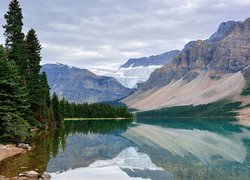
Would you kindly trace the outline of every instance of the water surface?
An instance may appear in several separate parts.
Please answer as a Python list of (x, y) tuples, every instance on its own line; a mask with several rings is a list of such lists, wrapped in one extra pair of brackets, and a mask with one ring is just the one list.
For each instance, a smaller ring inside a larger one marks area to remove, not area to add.
[(116, 179), (191, 179), (249, 179), (250, 175), (250, 131), (248, 128), (231, 123), (231, 119), (170, 119), (160, 118), (156, 119), (140, 118), (139, 119), (118, 121), (114, 120), (102, 121), (104, 120), (80, 121), (69, 121), (65, 122), (65, 129), (58, 131), (47, 131), (38, 133), (32, 142), (33, 148), (30, 152), (6, 159), (0, 163), (0, 173), (10, 177), (27, 170), (36, 170), (40, 172), (46, 171), (52, 174), (53, 179)]

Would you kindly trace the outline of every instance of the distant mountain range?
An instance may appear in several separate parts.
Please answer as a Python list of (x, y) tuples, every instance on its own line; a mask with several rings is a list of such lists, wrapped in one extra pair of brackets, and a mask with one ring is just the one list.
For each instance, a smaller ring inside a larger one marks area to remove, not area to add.
[(63, 64), (58, 63), (56, 64), (46, 64), (42, 66), (41, 71), (46, 72), (49, 85), (51, 89), (51, 93), (55, 92), (60, 98), (64, 97), (68, 100), (72, 102), (78, 102), (76, 103), (85, 102), (90, 102), (88, 103), (96, 102), (111, 101), (115, 100), (120, 99), (129, 95), (134, 91), (120, 84), (116, 79), (112, 77), (98, 76), (86, 69), (80, 69), (75, 67), (71, 67)]
[[(95, 69), (88, 70), (71, 67), (61, 64), (47, 64), (42, 67), (42, 71), (46, 72), (51, 90), (51, 92), (55, 92), (62, 98), (63, 96), (73, 102), (97, 102), (117, 100), (126, 97), (123, 101), (130, 107), (143, 110), (156, 109), (169, 106), (191, 105), (205, 104), (229, 97), (234, 100), (240, 100), (246, 104), (250, 103), (250, 97), (241, 97), (240, 93), (250, 75), (250, 17), (243, 22), (230, 21), (221, 23), (217, 31), (211, 35), (209, 39), (203, 40), (192, 41), (186, 44), (182, 51), (176, 50), (153, 56), (140, 58), (131, 58), (117, 70)], [(130, 88), (137, 88), (136, 92)]]
[(146, 82), (141, 84), (137, 92), (125, 99), (124, 102), (131, 107), (144, 110), (151, 109), (156, 109), (168, 106), (188, 105), (192, 104), (194, 105), (210, 103), (223, 98), (229, 97), (233, 99), (250, 102), (249, 98), (243, 98), (239, 95), (241, 91), (250, 75), (250, 17), (243, 22), (230, 21), (221, 23), (217, 31), (207, 40), (202, 40), (192, 41), (187, 44), (178, 56), (161, 68), (154, 71)]
[(132, 67), (130, 68), (141, 67), (158, 66), (162, 66), (168, 63), (175, 57), (180, 54), (180, 51), (178, 50), (173, 50), (159, 55), (149, 56), (151, 57), (134, 58), (129, 59), (126, 63), (120, 66), (120, 68), (127, 68)]
[(168, 64), (172, 59), (176, 57), (180, 54), (180, 50), (175, 50), (168, 52), (158, 55), (148, 57), (136, 58), (132, 58), (128, 60), (125, 64), (121, 65), (119, 69), (115, 70), (99, 69), (92, 69), (93, 72), (99, 75), (108, 76), (114, 77), (115, 78), (123, 85), (129, 88), (137, 88), (137, 83), (141, 83), (146, 81), (154, 70), (160, 68), (164, 65)]

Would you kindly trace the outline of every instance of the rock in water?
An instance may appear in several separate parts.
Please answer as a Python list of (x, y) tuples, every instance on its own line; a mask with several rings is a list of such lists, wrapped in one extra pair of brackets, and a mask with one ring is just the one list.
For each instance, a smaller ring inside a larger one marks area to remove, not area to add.
[(19, 177), (23, 177), (34, 178), (38, 178), (39, 174), (35, 171), (27, 171), (25, 172), (24, 172), (20, 174), (19, 173)]
[(44, 180), (50, 180), (51, 178), (50, 174), (46, 172), (45, 172), (39, 177), (42, 178)]
[(17, 145), (19, 146), (17, 147), (24, 149), (31, 150), (32, 148), (28, 145), (30, 144), (21, 143)]

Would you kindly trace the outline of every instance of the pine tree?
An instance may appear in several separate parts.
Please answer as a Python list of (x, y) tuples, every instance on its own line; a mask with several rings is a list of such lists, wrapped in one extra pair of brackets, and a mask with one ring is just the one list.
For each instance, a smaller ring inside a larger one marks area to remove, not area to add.
[(24, 38), (24, 34), (22, 32), (22, 28), (23, 24), (22, 20), (23, 18), (22, 13), (22, 9), (21, 9), (18, 1), (16, 0), (12, 0), (9, 5), (9, 9), (7, 13), (4, 16), (6, 23), (7, 24), (2, 27), (5, 29), (4, 36), (6, 37), (5, 48), (7, 49), (7, 53), (8, 59), (14, 60), (19, 69), (20, 73), (24, 76), (26, 75), (27, 65), (27, 59), (26, 55), (27, 55), (25, 48)]
[(63, 96), (63, 98), (60, 102), (60, 112), (62, 120), (67, 117), (65, 116), (66, 114), (66, 100)]
[(40, 69), (41, 68), (40, 64), (41, 58), (41, 49), (42, 49), (38, 38), (34, 29), (30, 29), (27, 34), (25, 41), (27, 56), (28, 66), (28, 70), (27, 68), (28, 73), (34, 76), (35, 75), (39, 75)]
[(47, 97), (47, 91), (48, 87), (44, 83), (46, 76), (42, 75), (39, 74), (41, 66), (40, 67), (41, 55), (41, 46), (38, 39), (34, 29), (31, 29), (27, 34), (25, 41), (27, 56), (27, 60), (28, 64), (27, 67), (26, 80), (29, 93), (30, 102), (31, 106), (31, 111), (32, 109), (34, 119), (38, 120), (40, 122), (46, 122), (48, 117), (48, 109), (46, 95)]
[(57, 127), (61, 127), (63, 124), (61, 123), (63, 123), (61, 115), (60, 106), (59, 100), (57, 95), (54, 93), (53, 92), (52, 100), (52, 104), (54, 115), (55, 120), (56, 124)]
[(29, 125), (25, 119), (29, 111), (28, 96), (27, 90), (22, 86), (21, 81), (21, 77), (19, 74), (17, 67), (13, 61), (7, 60), (5, 56), (4, 49), (0, 46), (0, 135), (1, 139), (8, 140), (15, 142), (24, 141), (28, 136)]
[(48, 84), (47, 77), (45, 72), (42, 72), (40, 79), (41, 79), (42, 86), (46, 92), (45, 91), (45, 96), (47, 107), (50, 107), (51, 105), (50, 92), (50, 88)]

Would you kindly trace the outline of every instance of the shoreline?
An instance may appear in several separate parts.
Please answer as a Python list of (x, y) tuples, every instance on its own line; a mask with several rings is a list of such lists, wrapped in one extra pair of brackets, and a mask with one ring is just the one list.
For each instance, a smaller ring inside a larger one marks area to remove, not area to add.
[(240, 110), (237, 111), (238, 115), (238, 116), (235, 117), (239, 120), (238, 121), (234, 123), (245, 126), (250, 127), (250, 108), (248, 107), (249, 108), (244, 108)]
[(16, 146), (17, 145), (12, 144), (8, 144), (4, 145), (5, 144), (0, 144), (0, 162), (5, 159), (11, 157), (22, 153), (26, 153), (28, 151), (24, 149)]
[(125, 118), (119, 117), (117, 118), (64, 118), (64, 121), (81, 120), (121, 120), (132, 119), (130, 118)]

